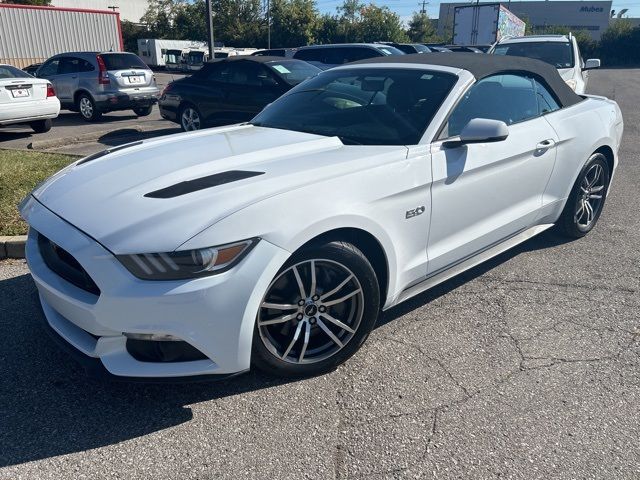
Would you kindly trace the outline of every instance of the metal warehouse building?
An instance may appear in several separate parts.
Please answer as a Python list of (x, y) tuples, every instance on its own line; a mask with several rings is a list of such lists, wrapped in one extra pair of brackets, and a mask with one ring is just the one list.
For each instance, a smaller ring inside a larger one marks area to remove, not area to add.
[(21, 68), (31, 64), (41, 62), (58, 53), (77, 51), (119, 51), (123, 49), (119, 14), (109, 11), (97, 11), (16, 5), (0, 4), (0, 63), (8, 63)]
[(121, 19), (137, 23), (145, 13), (149, 5), (148, 0), (52, 0), (51, 5), (57, 7), (80, 9), (105, 10), (111, 9), (120, 14)]
[[(594, 40), (598, 40), (609, 25), (612, 1), (513, 1), (511, 2), (500, 2), (516, 15), (532, 26), (534, 31), (551, 26), (567, 27), (575, 31), (581, 30), (589, 32)], [(455, 7), (469, 5), (469, 3), (441, 3), (439, 13), (438, 32), (441, 36), (452, 31)]]

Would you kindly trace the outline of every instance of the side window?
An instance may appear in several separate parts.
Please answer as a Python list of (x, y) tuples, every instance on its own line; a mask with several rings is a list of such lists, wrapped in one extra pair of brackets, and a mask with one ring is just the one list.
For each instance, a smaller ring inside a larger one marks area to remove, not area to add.
[(478, 82), (467, 92), (451, 114), (440, 138), (446, 138), (459, 135), (468, 122), (475, 118), (482, 118), (502, 121), (509, 125), (531, 119), (539, 116), (539, 109), (535, 83), (534, 79), (525, 75), (505, 74), (488, 77)]
[(307, 61), (312, 61), (321, 62), (324, 55), (322, 53), (324, 49), (317, 48), (315, 49), (307, 49), (298, 51), (294, 56), (294, 58)]
[(560, 106), (556, 100), (546, 87), (540, 82), (536, 79), (535, 81), (534, 79), (536, 91), (538, 104), (539, 113), (540, 115), (552, 112), (560, 109)]
[(354, 47), (348, 48), (346, 50), (345, 60), (348, 62), (352, 62), (366, 59), (375, 57), (384, 56), (382, 54), (374, 49), (363, 47)]
[(38, 71), (38, 75), (42, 77), (46, 77), (50, 76), (57, 75), (60, 61), (59, 59), (54, 59), (45, 63)]
[(58, 74), (71, 74), (79, 72), (79, 67), (80, 59), (73, 57), (63, 57), (60, 62), (60, 65), (58, 69)]
[(79, 61), (79, 71), (82, 72), (90, 72), (95, 70), (94, 66), (89, 62), (85, 60), (81, 59)]

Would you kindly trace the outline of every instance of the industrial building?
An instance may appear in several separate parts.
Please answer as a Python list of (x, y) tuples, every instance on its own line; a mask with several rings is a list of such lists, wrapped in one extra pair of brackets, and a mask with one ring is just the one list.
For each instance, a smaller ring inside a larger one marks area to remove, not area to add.
[[(522, 1), (500, 2), (486, 2), (490, 3), (500, 3), (505, 6), (516, 15), (532, 26), (534, 32), (542, 30), (546, 27), (556, 26), (569, 28), (575, 31), (581, 30), (590, 33), (594, 40), (599, 40), (603, 32), (608, 28), (611, 15), (612, 1), (559, 1)], [(453, 24), (455, 7), (469, 5), (468, 1), (465, 3), (440, 3), (438, 30), (439, 35), (444, 36), (451, 33)]]
[(57, 7), (61, 7), (77, 9), (106, 10), (111, 10), (120, 14), (120, 19), (138, 23), (146, 11), (149, 5), (148, 0), (52, 0), (51, 5)]

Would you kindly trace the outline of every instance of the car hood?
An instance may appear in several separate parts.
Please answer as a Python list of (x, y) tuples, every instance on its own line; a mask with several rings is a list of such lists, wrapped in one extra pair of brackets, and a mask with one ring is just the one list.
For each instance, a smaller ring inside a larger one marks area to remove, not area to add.
[[(338, 138), (245, 125), (175, 135), (125, 148), (94, 159), (82, 160), (57, 173), (33, 192), (33, 196), (51, 211), (98, 241), (115, 254), (172, 251), (209, 226), (247, 206), (270, 197), (347, 171), (355, 149), (366, 149), (370, 147), (344, 146)], [(203, 187), (202, 180), (209, 177), (208, 186)], [(185, 194), (185, 188), (201, 188)]]

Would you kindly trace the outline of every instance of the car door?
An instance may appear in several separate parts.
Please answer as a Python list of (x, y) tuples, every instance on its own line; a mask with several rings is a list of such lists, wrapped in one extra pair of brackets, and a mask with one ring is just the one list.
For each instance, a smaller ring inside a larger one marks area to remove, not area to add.
[(59, 86), (57, 81), (58, 75), (58, 71), (60, 64), (60, 57), (56, 57), (47, 61), (41, 66), (37, 69), (36, 76), (39, 78), (43, 78), (49, 80), (53, 85), (57, 94)]
[(282, 88), (272, 73), (259, 63), (248, 61), (236, 61), (231, 63), (229, 83), (227, 87), (229, 104), (231, 109), (230, 113), (234, 122), (241, 122), (250, 120), (268, 104), (275, 100), (283, 93)]
[(80, 68), (80, 59), (76, 57), (61, 57), (56, 78), (56, 92), (61, 102), (66, 103), (72, 103), (74, 94), (78, 86), (78, 76)]
[[(558, 137), (544, 117), (545, 110), (538, 98), (537, 86), (542, 84), (532, 77), (519, 74), (489, 76), (471, 87), (451, 113), (438, 140), (432, 144), (432, 216), (428, 244), (429, 272), (433, 274), (482, 251), (524, 230), (533, 224), (541, 208), (543, 192), (554, 167)], [(504, 121), (508, 125), (509, 135), (504, 141), (470, 144), (448, 147), (445, 140), (457, 136), (468, 122), (475, 118), (485, 118)]]

